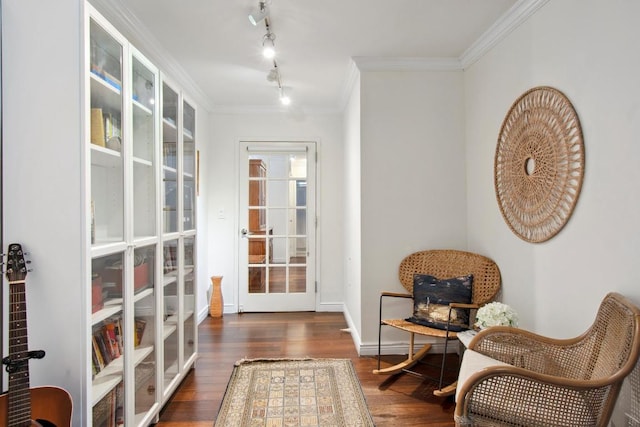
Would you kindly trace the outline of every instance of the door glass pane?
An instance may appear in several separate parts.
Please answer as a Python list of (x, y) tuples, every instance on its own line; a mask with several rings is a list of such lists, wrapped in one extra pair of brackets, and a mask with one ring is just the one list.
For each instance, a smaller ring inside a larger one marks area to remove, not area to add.
[(255, 266), (250, 265), (248, 268), (248, 272), (249, 282), (248, 289), (249, 293), (266, 293), (266, 268), (263, 266)]
[(92, 417), (94, 426), (109, 426), (113, 419), (122, 420), (124, 415), (124, 332), (122, 289), (124, 280), (123, 271), (123, 253), (97, 258), (92, 260), (92, 281), (91, 285), (92, 305), (92, 399)]
[(183, 210), (184, 212), (183, 223), (184, 230), (191, 230), (195, 229), (195, 183), (195, 157), (196, 153), (195, 124), (195, 109), (185, 102), (183, 104), (183, 146)]
[(156, 201), (155, 170), (156, 162), (154, 149), (155, 133), (155, 89), (156, 75), (142, 64), (137, 58), (133, 56), (132, 75), (133, 84), (132, 115), (133, 132), (132, 136), (133, 150), (133, 165), (134, 181), (133, 188), (134, 196), (133, 200), (134, 212), (134, 237), (138, 238), (156, 235)]
[(178, 316), (177, 312), (178, 308), (178, 240), (172, 240), (163, 243), (163, 304), (162, 311), (163, 315), (164, 363), (164, 385), (165, 389), (169, 384), (178, 374)]
[(276, 293), (287, 293), (287, 270), (286, 266), (273, 266), (269, 268), (269, 283), (268, 292), (273, 294)]
[(94, 21), (90, 21), (90, 81), (91, 101), (90, 124), (91, 170), (91, 244), (95, 245), (123, 241), (124, 231), (123, 219), (124, 211), (122, 136), (122, 61), (123, 47)]
[(196, 323), (195, 322), (195, 302), (194, 281), (195, 273), (194, 269), (195, 263), (194, 255), (195, 247), (195, 237), (186, 237), (184, 241), (184, 300), (183, 298), (184, 306), (183, 310), (184, 316), (184, 360), (186, 364), (195, 351), (195, 341), (194, 343)]
[(290, 292), (295, 293), (302, 293), (306, 292), (306, 266), (290, 266), (289, 269), (289, 276)]
[(133, 274), (134, 296), (134, 331), (133, 335), (134, 343), (135, 389), (135, 415), (142, 417), (149, 411), (156, 400), (156, 353), (155, 332), (156, 307), (155, 300), (156, 284), (155, 275), (156, 245), (138, 248), (134, 252), (134, 270)]
[(174, 91), (165, 83), (163, 83), (163, 108), (162, 112), (163, 122), (162, 131), (163, 149), (162, 153), (163, 169), (163, 232), (166, 233), (178, 231), (177, 222), (177, 177), (178, 157), (177, 153), (178, 135), (178, 94)]
[(273, 294), (307, 292), (306, 280), (307, 232), (306, 205), (306, 153), (272, 153), (268, 154), (250, 154), (249, 159), (249, 192), (248, 215), (249, 220), (248, 247), (248, 293), (268, 293)]

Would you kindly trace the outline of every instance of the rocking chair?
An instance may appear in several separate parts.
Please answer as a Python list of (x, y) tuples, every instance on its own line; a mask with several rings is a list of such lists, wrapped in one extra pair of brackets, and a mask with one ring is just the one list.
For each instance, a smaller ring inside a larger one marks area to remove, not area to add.
[[(432, 347), (431, 343), (424, 344), (418, 351), (414, 351), (415, 334), (444, 340), (445, 347), (442, 359), (438, 389), (433, 392), (437, 396), (447, 396), (455, 393), (456, 382), (443, 388), (443, 382), (448, 341), (457, 338), (457, 334), (450, 326), (453, 309), (476, 309), (493, 300), (500, 289), (501, 281), (500, 272), (495, 262), (484, 256), (474, 253), (456, 250), (428, 250), (411, 254), (402, 260), (399, 267), (399, 278), (402, 286), (410, 293), (382, 292), (380, 298), (379, 319), (378, 354), (377, 369), (373, 370), (374, 374), (396, 375), (405, 372), (421, 375), (409, 370), (424, 357)], [(383, 299), (387, 297), (413, 299), (414, 275), (429, 275), (439, 279), (446, 279), (468, 275), (472, 275), (472, 294), (471, 303), (461, 303), (453, 302), (449, 303), (446, 327), (442, 329), (417, 324), (404, 319), (383, 319)], [(407, 359), (395, 365), (384, 368), (380, 368), (381, 356), (381, 338), (382, 328), (386, 325), (405, 331), (409, 333), (409, 350)], [(465, 330), (471, 327), (467, 324)]]

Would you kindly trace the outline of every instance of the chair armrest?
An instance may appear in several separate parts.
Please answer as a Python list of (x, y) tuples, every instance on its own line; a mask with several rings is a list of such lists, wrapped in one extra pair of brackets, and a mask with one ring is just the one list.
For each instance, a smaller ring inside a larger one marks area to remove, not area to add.
[(568, 360), (574, 360), (578, 349), (581, 345), (582, 337), (567, 339), (555, 339), (536, 334), (522, 329), (505, 326), (497, 326), (481, 330), (470, 342), (468, 348), (497, 360), (535, 372), (568, 378), (578, 378), (583, 377), (583, 367), (576, 363), (570, 364)]
[(472, 309), (476, 309), (480, 307), (480, 305), (479, 304), (467, 303), (459, 303), (451, 302), (453, 303), (449, 303), (449, 307), (452, 308)]
[(393, 297), (408, 298), (410, 299), (414, 297), (410, 294), (403, 293), (387, 292), (383, 291), (381, 294), (381, 297)]
[[(458, 383), (457, 401), (454, 415), (457, 426), (473, 425), (480, 420), (490, 420), (497, 425), (507, 424), (516, 422), (520, 425), (557, 425), (558, 420), (572, 420), (573, 425), (599, 425), (600, 409), (607, 398), (608, 390), (617, 379), (607, 378), (596, 380), (582, 380), (542, 374), (512, 366), (492, 366), (481, 370), (472, 375), (462, 384)], [(546, 421), (539, 417), (551, 414), (553, 418)]]

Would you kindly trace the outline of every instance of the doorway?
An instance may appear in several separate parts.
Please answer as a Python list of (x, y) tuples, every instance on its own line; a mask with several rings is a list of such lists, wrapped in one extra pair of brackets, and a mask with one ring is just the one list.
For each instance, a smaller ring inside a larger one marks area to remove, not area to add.
[(239, 312), (314, 311), (316, 306), (315, 272), (316, 248), (315, 212), (316, 188), (315, 182), (316, 164), (316, 146), (314, 142), (241, 142), (239, 160), (239, 223), (240, 227), (239, 250)]

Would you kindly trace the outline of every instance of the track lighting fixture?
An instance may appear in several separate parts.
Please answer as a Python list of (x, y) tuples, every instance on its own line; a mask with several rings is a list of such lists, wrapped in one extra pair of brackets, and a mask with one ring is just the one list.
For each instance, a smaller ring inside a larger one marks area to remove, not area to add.
[(269, 31), (264, 35), (262, 44), (263, 48), (262, 52), (264, 57), (268, 59), (271, 59), (275, 57), (275, 45), (274, 41), (276, 35)]
[(269, 16), (269, 10), (267, 6), (267, 1), (270, 5), (271, 0), (260, 0), (257, 11), (249, 14), (249, 20), (254, 26), (263, 21), (265, 21), (266, 33), (263, 37), (262, 44), (262, 53), (265, 58), (272, 60), (273, 64), (273, 68), (269, 72), (266, 77), (269, 82), (275, 82), (278, 90), (280, 102), (286, 106), (291, 103), (291, 99), (283, 86), (280, 72), (275, 57), (275, 35), (271, 30), (271, 18), (267, 19)]
[(257, 10), (251, 12), (248, 16), (249, 21), (252, 25), (257, 26), (261, 22), (266, 19), (269, 15), (269, 11), (266, 5), (266, 1), (259, 1), (259, 5)]

